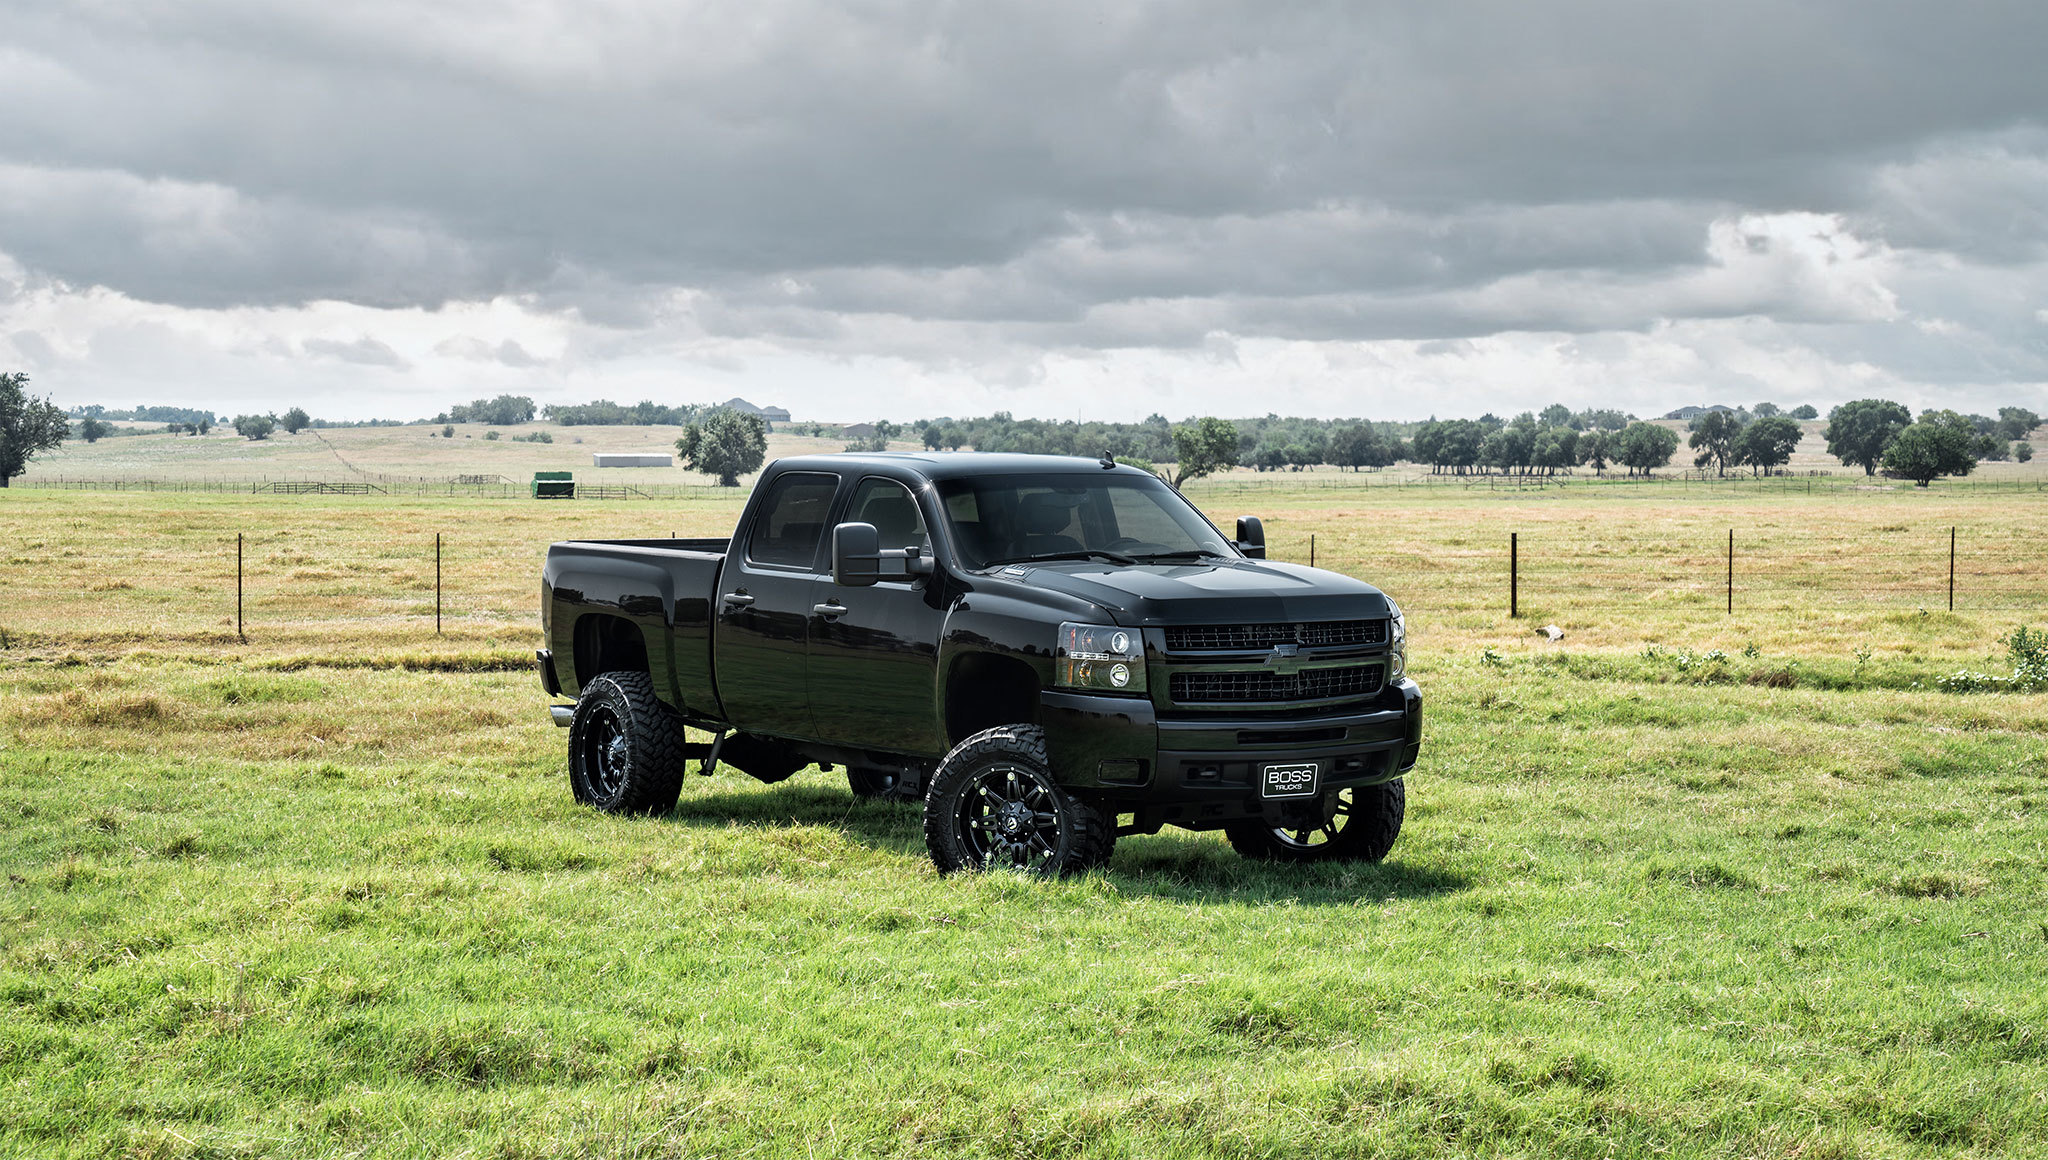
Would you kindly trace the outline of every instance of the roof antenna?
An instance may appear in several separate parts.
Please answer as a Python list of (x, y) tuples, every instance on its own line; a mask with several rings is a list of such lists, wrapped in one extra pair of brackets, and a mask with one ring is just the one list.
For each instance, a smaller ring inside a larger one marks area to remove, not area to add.
[(1105, 449), (1100, 458), (1100, 466), (1105, 470), (1114, 468), (1116, 464), (1114, 457), (1109, 450)]

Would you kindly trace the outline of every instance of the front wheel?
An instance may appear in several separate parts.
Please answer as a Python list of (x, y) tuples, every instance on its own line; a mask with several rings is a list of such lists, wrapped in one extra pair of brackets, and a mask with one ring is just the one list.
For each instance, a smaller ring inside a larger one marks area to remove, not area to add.
[(1384, 859), (1396, 841), (1405, 815), (1405, 784), (1399, 779), (1378, 785), (1336, 790), (1324, 797), (1319, 812), (1298, 824), (1276, 827), (1254, 818), (1225, 826), (1225, 836), (1242, 857), (1271, 861), (1304, 862), (1335, 860), (1378, 862)]
[(655, 695), (651, 679), (645, 673), (609, 672), (594, 678), (584, 689), (574, 712), (569, 739), (569, 761), (572, 792), (577, 800), (611, 813), (667, 813), (677, 801), (684, 768), (684, 729), (680, 716)]
[(1084, 871), (1109, 859), (1115, 836), (1113, 820), (1099, 805), (1077, 797), (1054, 781), (1047, 758), (1044, 731), (1038, 726), (1012, 725), (987, 729), (966, 739), (948, 754), (933, 777), (925, 799), (924, 830), (929, 854), (941, 873), (1002, 867), (1048, 877)]

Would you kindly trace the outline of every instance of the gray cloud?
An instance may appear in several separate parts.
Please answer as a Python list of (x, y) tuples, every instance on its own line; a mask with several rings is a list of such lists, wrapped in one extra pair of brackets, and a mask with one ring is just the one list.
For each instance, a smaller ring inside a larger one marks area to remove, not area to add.
[[(2047, 7), (2019, 2), (1940, 6), (1746, 0), (1680, 6), (1623, 0), (1418, 6), (1399, 2), (853, 5), (797, 0), (704, 8), (644, 0), (504, 6), (381, 0), (332, 7), (226, 0), (98, 5), (12, 0), (0, 63), (0, 248), (38, 278), (189, 308), (283, 307), (326, 299), (400, 311), (505, 297), (586, 326), (559, 361), (513, 339), (439, 335), (406, 350), (526, 372), (693, 344), (706, 365), (743, 366), (742, 341), (835, 358), (884, 356), (1026, 382), (1047, 352), (1159, 348), (1197, 355), (1235, 337), (1326, 343), (1475, 338), (1511, 332), (1668, 333), (1673, 322), (1766, 318), (1803, 341), (1916, 374), (2039, 381), (2039, 302), (2048, 297)], [(397, 368), (409, 361), (368, 333), (361, 342), (301, 339), (306, 354)]]
[(403, 368), (408, 365), (405, 359), (385, 343), (366, 335), (350, 341), (342, 341), (319, 338), (307, 338), (302, 345), (307, 354), (365, 366)]

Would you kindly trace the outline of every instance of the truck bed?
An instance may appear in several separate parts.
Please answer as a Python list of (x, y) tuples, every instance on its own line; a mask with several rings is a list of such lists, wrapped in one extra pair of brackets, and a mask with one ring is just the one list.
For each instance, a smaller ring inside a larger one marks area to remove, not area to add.
[(577, 696), (586, 677), (603, 667), (603, 652), (615, 640), (622, 621), (638, 627), (637, 639), (646, 642), (648, 672), (667, 701), (714, 717), (719, 711), (712, 671), (710, 634), (716, 587), (730, 538), (652, 539), (559, 542), (550, 546), (542, 577), (543, 628), (566, 695)]

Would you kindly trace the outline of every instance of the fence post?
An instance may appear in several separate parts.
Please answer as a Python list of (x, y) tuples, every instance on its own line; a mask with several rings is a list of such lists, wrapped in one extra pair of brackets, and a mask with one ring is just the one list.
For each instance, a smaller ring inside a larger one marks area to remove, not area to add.
[(1518, 618), (1518, 533), (1511, 531), (1510, 544), (1510, 618)]
[(1309, 559), (1309, 566), (1313, 568), (1316, 562), (1316, 534), (1311, 532), (1311, 537)]
[(436, 593), (435, 613), (436, 621), (436, 636), (442, 635), (442, 534), (437, 532), (435, 537)]
[(1728, 531), (1727, 550), (1727, 613), (1732, 616), (1733, 610), (1732, 586), (1734, 557), (1734, 539), (1733, 528)]
[(1956, 549), (1956, 526), (1951, 527), (1951, 540), (1949, 557), (1948, 596), (1948, 610), (1953, 613), (1955, 605), (1955, 571)]
[(246, 643), (244, 628), (244, 533), (237, 532), (237, 603), (236, 622), (238, 641)]

